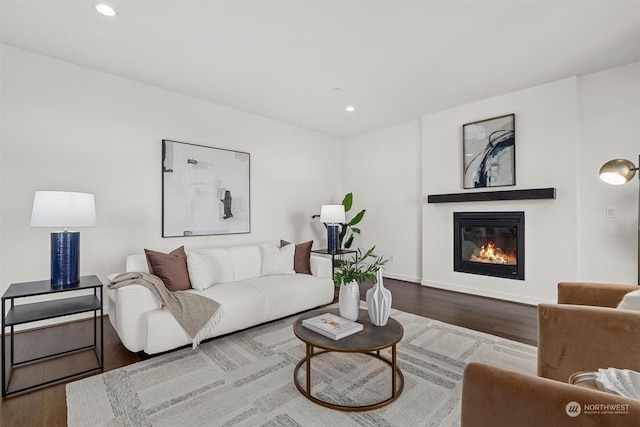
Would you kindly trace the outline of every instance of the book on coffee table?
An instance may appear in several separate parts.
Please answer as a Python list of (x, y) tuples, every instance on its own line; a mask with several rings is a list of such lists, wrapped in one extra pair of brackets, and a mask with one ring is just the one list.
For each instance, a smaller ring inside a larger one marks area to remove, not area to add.
[(303, 326), (311, 330), (334, 340), (338, 340), (363, 330), (363, 325), (359, 323), (352, 321), (343, 318), (329, 313), (325, 313), (302, 321)]

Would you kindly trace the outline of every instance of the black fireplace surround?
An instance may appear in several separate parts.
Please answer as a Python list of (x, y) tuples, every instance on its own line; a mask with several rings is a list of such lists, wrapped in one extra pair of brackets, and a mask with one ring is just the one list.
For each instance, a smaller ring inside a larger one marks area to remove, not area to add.
[(520, 280), (524, 280), (524, 243), (525, 229), (524, 212), (454, 212), (454, 271), (475, 274)]

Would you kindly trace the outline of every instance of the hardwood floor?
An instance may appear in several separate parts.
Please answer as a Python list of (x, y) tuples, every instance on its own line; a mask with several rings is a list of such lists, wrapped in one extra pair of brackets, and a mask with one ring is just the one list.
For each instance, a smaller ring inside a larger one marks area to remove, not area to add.
[[(385, 286), (393, 293), (393, 308), (438, 320), (529, 344), (535, 345), (537, 334), (536, 307), (527, 305), (480, 297), (420, 286), (416, 284), (389, 279), (385, 279)], [(38, 390), (2, 399), (0, 403), (0, 425), (15, 427), (66, 426), (66, 405), (65, 382)], [(70, 347), (86, 343), (87, 331), (91, 331), (91, 321), (87, 320), (59, 325), (20, 333), (16, 340), (30, 343), (16, 348), (16, 357), (19, 361), (27, 354), (39, 353), (51, 348), (52, 343), (64, 343)], [(149, 357), (143, 353), (130, 353), (121, 343), (109, 320), (105, 317), (105, 371), (128, 365)], [(43, 363), (35, 367), (29, 367), (29, 380), (42, 378), (46, 375), (58, 375), (59, 371), (85, 362), (86, 354), (79, 353), (65, 358), (62, 366), (60, 361)], [(363, 286), (360, 293), (363, 298), (369, 286)]]
[[(388, 279), (384, 279), (384, 284), (392, 293), (393, 300), (392, 307), (397, 309), (433, 319), (517, 341), (535, 346), (537, 342), (537, 310), (535, 306), (465, 294), (421, 286), (417, 284)], [(363, 299), (369, 286), (361, 286), (361, 299)]]

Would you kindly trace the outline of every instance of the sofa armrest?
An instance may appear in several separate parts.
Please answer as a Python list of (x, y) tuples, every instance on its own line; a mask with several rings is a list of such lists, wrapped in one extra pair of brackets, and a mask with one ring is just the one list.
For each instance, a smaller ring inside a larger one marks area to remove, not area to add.
[(143, 350), (145, 346), (147, 334), (147, 312), (161, 308), (162, 304), (153, 294), (150, 290), (143, 286), (134, 284), (115, 289), (108, 289), (110, 304), (109, 310), (110, 314), (110, 318), (122, 342), (127, 349), (133, 352), (138, 352)]
[(627, 293), (639, 289), (640, 287), (632, 285), (609, 284), (580, 282), (560, 282), (558, 285), (558, 304), (570, 304), (609, 307), (616, 307)]
[[(573, 425), (588, 426), (623, 426), (640, 425), (640, 401), (634, 400), (619, 396), (538, 377), (519, 373), (481, 363), (473, 362), (466, 366), (463, 378), (461, 409), (461, 427), (528, 427)], [(585, 410), (585, 404), (624, 405), (628, 413), (594, 414)], [(572, 402), (579, 403), (581, 412), (575, 419), (567, 414), (567, 405)]]
[(640, 371), (640, 312), (610, 308), (572, 305), (542, 304), (538, 306), (538, 376), (567, 382), (569, 375), (579, 371), (595, 371), (599, 368), (612, 367)]
[(333, 277), (333, 273), (332, 262), (330, 258), (315, 255), (311, 255), (310, 260), (311, 271), (312, 275), (319, 277)]

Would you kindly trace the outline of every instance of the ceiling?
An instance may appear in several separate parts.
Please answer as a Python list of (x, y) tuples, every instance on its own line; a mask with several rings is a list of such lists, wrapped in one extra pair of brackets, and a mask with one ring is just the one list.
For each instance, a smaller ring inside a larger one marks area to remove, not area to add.
[[(108, 0), (119, 14), (111, 19), (96, 13), (93, 0), (0, 0), (0, 39), (2, 43), (247, 112), (337, 137), (346, 137), (419, 118), (419, 116), (575, 75), (583, 75), (640, 60), (640, 0), (556, 0), (552, 1), (506, 0), (393, 0), (379, 1), (355, 0)], [(345, 112), (347, 104), (355, 105), (355, 112)]]

